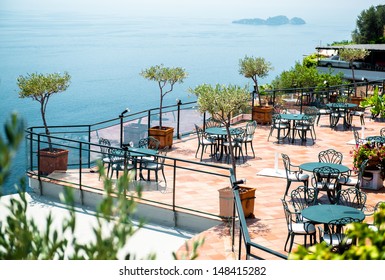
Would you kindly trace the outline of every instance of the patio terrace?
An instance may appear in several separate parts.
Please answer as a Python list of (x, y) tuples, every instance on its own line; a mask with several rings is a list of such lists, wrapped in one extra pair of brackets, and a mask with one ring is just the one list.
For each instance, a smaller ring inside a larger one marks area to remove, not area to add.
[[(316, 128), (317, 139), (314, 144), (310, 141), (302, 143), (297, 139), (293, 144), (287, 141), (278, 144), (273, 136), (267, 141), (270, 125), (258, 125), (254, 137), (253, 144), (256, 155), (254, 159), (249, 148), (246, 163), (238, 162), (237, 169), (237, 178), (246, 178), (246, 186), (256, 188), (254, 211), (255, 218), (247, 218), (248, 230), (253, 242), (281, 253), (287, 255), (283, 249), (287, 234), (287, 230), (281, 201), (286, 185), (286, 178), (282, 176), (284, 168), (280, 154), (287, 153), (295, 165), (311, 161), (318, 161), (317, 156), (319, 152), (326, 149), (333, 148), (343, 153), (343, 164), (352, 167), (352, 159), (350, 152), (354, 146), (354, 139), (352, 130), (343, 131), (341, 123), (334, 129), (329, 128), (329, 121), (327, 116), (321, 116), (319, 124)], [(225, 161), (219, 162), (211, 159), (206, 152), (203, 162), (208, 166), (200, 166), (202, 173), (192, 173), (189, 169), (194, 167), (187, 162), (178, 162), (183, 168), (177, 171), (177, 177), (173, 174), (172, 161), (167, 159), (168, 164), (165, 171), (168, 184), (160, 183), (159, 189), (156, 184), (143, 182), (144, 186), (143, 199), (148, 200), (143, 203), (154, 206), (150, 215), (159, 216), (164, 215), (164, 223), (173, 217), (167, 212), (163, 212), (164, 209), (190, 214), (191, 216), (174, 217), (174, 219), (185, 219), (191, 230), (195, 228), (199, 231), (206, 228), (203, 232), (198, 232), (191, 242), (199, 238), (205, 238), (205, 243), (199, 250), (199, 260), (233, 260), (238, 258), (237, 239), (240, 235), (236, 232), (234, 251), (232, 250), (231, 225), (228, 221), (219, 217), (219, 199), (218, 190), (231, 185), (227, 176), (227, 170), (230, 166)], [(199, 162), (195, 155), (198, 141), (194, 133), (175, 140), (167, 157)], [(93, 187), (88, 189), (92, 193), (101, 193), (103, 186), (94, 168), (82, 170), (81, 174), (84, 185)], [(50, 175), (51, 179), (47, 180), (52, 184), (67, 185), (71, 182), (79, 182), (79, 169), (70, 169), (66, 172), (58, 172)], [(371, 120), (368, 112), (366, 111), (364, 136), (378, 135), (380, 130), (385, 124), (381, 122)], [(378, 200), (385, 200), (385, 188), (376, 191), (364, 190), (368, 197), (367, 203), (369, 207), (374, 206)], [(222, 176), (209, 174), (212, 165), (223, 167)], [(354, 119), (352, 129), (362, 131), (359, 119)], [(261, 252), (254, 252), (262, 257), (268, 259), (278, 259), (274, 256)], [(293, 249), (304, 240), (300, 237), (296, 237)], [(43, 195), (50, 195), (49, 186), (44, 188)], [(172, 201), (177, 201), (178, 209), (171, 209)], [(182, 254), (186, 248), (181, 247), (177, 254)], [(300, 184), (292, 183), (291, 190)], [(172, 185), (174, 177), (176, 189)], [(32, 179), (37, 177), (31, 174)]]

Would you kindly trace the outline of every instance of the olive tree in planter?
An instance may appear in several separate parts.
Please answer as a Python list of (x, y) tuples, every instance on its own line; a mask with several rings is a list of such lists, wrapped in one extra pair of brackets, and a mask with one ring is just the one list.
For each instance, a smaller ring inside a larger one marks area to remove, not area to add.
[(358, 98), (357, 93), (357, 85), (356, 83), (354, 70), (355, 68), (353, 62), (357, 60), (362, 60), (371, 53), (368, 50), (364, 49), (343, 48), (342, 48), (338, 51), (338, 52), (341, 59), (346, 61), (348, 62), (352, 72), (352, 78), (354, 86), (354, 97)]
[[(200, 112), (209, 112), (215, 119), (219, 120), (226, 129), (227, 139), (229, 139), (229, 149), (232, 167), (236, 179), (236, 161), (233, 146), (231, 141), (230, 126), (230, 121), (232, 116), (242, 111), (249, 106), (250, 97), (247, 87), (243, 88), (235, 85), (229, 85), (227, 86), (218, 84), (214, 86), (206, 84), (202, 84), (189, 91), (197, 96), (197, 101)], [(246, 217), (253, 217), (254, 204), (255, 188), (240, 186), (239, 190), (244, 213)], [(227, 218), (232, 215), (233, 211), (232, 209), (233, 203), (231, 199), (233, 194), (230, 188), (219, 189), (220, 211), (220, 216), (223, 216)]]
[(64, 74), (56, 73), (45, 74), (37, 73), (27, 74), (26, 76), (20, 75), (17, 79), (17, 84), (19, 88), (19, 98), (29, 98), (40, 103), (40, 111), (46, 136), (47, 136), (48, 148), (41, 149), (38, 153), (39, 163), (39, 170), (40, 174), (46, 175), (51, 173), (55, 170), (67, 170), (68, 154), (68, 150), (53, 148), (48, 125), (46, 119), (46, 113), (47, 105), (52, 95), (65, 91), (69, 86), (71, 77), (66, 71)]
[(266, 106), (262, 104), (261, 96), (261, 92), (259, 92), (258, 83), (258, 77), (263, 78), (267, 76), (270, 70), (273, 70), (272, 64), (261, 57), (252, 57), (246, 56), (239, 61), (239, 73), (245, 77), (253, 80), (254, 84), (254, 88), (253, 95), (252, 99), (254, 100), (254, 95), (257, 94), (259, 103), (257, 107), (253, 104), (252, 113), (252, 119), (257, 121), (259, 123), (271, 123), (271, 119), (273, 108), (270, 106)]
[(249, 101), (249, 94), (246, 87), (243, 88), (235, 85), (220, 85), (218, 84), (214, 86), (207, 84), (202, 84), (193, 89), (188, 90), (192, 93), (197, 96), (197, 100), (199, 111), (203, 113), (207, 112), (222, 124), (226, 129), (227, 135), (227, 139), (230, 139), (230, 153), (232, 165), (235, 175), (236, 163), (231, 141), (230, 126), (230, 121), (232, 116), (243, 111), (247, 108)]
[(156, 81), (158, 84), (160, 92), (159, 117), (159, 126), (152, 127), (149, 131), (149, 136), (152, 136), (156, 138), (160, 141), (160, 149), (167, 146), (171, 148), (173, 140), (173, 135), (174, 127), (167, 127), (163, 126), (162, 121), (162, 117), (163, 99), (168, 93), (172, 92), (176, 83), (182, 83), (188, 74), (183, 68), (179, 67), (166, 67), (162, 64), (159, 65), (152, 66), (142, 71), (140, 75), (147, 79), (151, 81)]

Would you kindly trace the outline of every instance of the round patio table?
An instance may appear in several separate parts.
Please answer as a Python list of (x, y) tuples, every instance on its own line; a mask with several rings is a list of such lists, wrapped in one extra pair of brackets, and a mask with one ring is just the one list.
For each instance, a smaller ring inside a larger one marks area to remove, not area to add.
[(281, 119), (284, 119), (289, 120), (293, 123), (290, 125), (292, 132), (292, 144), (294, 141), (294, 137), (295, 131), (294, 126), (295, 128), (295, 122), (301, 120), (305, 114), (280, 114)]
[(310, 206), (302, 210), (301, 215), (305, 218), (315, 223), (322, 224), (326, 224), (331, 221), (349, 217), (355, 219), (362, 221), (364, 220), (365, 216), (363, 212), (355, 208), (341, 205), (329, 204), (318, 205)]
[(313, 171), (315, 168), (319, 168), (324, 166), (328, 166), (328, 167), (337, 169), (341, 173), (345, 173), (349, 171), (350, 170), (349, 167), (345, 166), (346, 165), (332, 163), (320, 162), (307, 162), (309, 163), (304, 163), (299, 166), (302, 170), (310, 172), (314, 172)]
[(352, 103), (341, 103), (336, 102), (338, 103), (329, 103), (325, 105), (331, 109), (330, 116), (330, 127), (335, 128), (337, 125), (340, 117), (343, 117), (343, 125), (345, 129), (346, 129), (350, 128), (351, 124), (349, 116), (349, 111), (359, 105)]
[[(227, 132), (225, 127), (209, 127), (211, 128), (206, 128), (205, 131), (208, 134), (217, 136), (216, 138), (218, 142), (217, 148), (216, 157), (217, 160), (221, 160), (223, 156), (223, 141), (226, 136), (227, 136)], [(242, 133), (242, 130), (241, 130), (237, 128), (230, 128), (230, 135), (237, 135)], [(220, 148), (220, 151), (217, 150)]]

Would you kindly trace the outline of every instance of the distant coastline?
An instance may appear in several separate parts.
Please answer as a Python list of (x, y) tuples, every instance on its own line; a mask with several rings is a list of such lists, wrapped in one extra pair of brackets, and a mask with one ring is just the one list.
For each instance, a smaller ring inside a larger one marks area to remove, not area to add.
[(298, 17), (294, 17), (290, 19), (283, 15), (279, 15), (281, 16), (276, 16), (267, 18), (266, 20), (261, 18), (245, 19), (234, 20), (232, 23), (237, 24), (258, 25), (271, 25), (273, 26), (290, 24), (293, 25), (302, 25), (307, 23), (303, 20), (304, 19)]

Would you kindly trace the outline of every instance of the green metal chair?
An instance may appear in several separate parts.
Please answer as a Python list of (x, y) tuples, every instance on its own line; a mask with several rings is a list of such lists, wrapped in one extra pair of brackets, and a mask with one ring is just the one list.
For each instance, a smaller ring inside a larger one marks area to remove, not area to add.
[(254, 119), (254, 121), (247, 123), (245, 130), (245, 134), (243, 138), (241, 139), (241, 143), (243, 143), (245, 147), (245, 151), (246, 155), (248, 155), (247, 150), (247, 144), (250, 144), (251, 149), (253, 153), (253, 158), (255, 158), (255, 153), (253, 147), (253, 142), (255, 131), (257, 127), (257, 123)]
[[(284, 211), (287, 227), (288, 233), (286, 241), (284, 246), (284, 250), (288, 252), (290, 253), (292, 249), (294, 241), (295, 236), (299, 235), (304, 237), (304, 245), (307, 246), (307, 236), (310, 236), (310, 245), (316, 244), (316, 230), (314, 225), (308, 222), (301, 221), (297, 221), (297, 219), (299, 212), (291, 211), (288, 206), (287, 202), (283, 199), (281, 199)], [(289, 251), (287, 251), (287, 245), (290, 239)]]
[(292, 182), (300, 182), (304, 184), (306, 186), (308, 186), (309, 176), (308, 174), (304, 174), (303, 172), (298, 165), (295, 165), (291, 163), (290, 157), (286, 154), (281, 153), (283, 154), (281, 154), (285, 170), (287, 182), (286, 188), (284, 196), (288, 195), (288, 191)]
[(367, 196), (365, 193), (354, 187), (344, 189), (337, 192), (336, 197), (336, 204), (341, 205), (352, 207), (362, 211), (364, 210), (367, 198)]
[(341, 164), (343, 159), (343, 154), (333, 149), (329, 149), (319, 152), (318, 156), (319, 162), (333, 163), (337, 164)]

